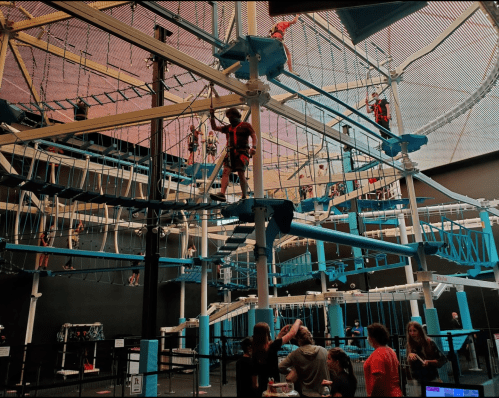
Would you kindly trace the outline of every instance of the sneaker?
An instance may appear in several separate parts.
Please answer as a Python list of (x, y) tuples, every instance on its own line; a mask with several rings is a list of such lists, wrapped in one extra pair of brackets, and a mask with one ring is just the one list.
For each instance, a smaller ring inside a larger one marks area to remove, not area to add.
[(138, 286), (140, 284), (137, 282), (135, 282), (135, 286)]
[(299, 73), (294, 71), (290, 71), (290, 73), (294, 74), (296, 76), (300, 76), (300, 74)]
[(210, 198), (213, 200), (222, 202), (226, 202), (226, 197), (224, 193), (220, 192), (216, 194), (210, 194)]

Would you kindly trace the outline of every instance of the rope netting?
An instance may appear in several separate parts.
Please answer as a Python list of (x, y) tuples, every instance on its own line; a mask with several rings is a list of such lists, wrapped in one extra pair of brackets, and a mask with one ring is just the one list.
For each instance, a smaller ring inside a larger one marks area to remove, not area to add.
[[(347, 108), (345, 104), (365, 115), (365, 97), (375, 90), (394, 105), (394, 97), (385, 74), (419, 49), (430, 43), (472, 3), (432, 4), (354, 46), (334, 11), (299, 17), (298, 22), (287, 30), (285, 41), (291, 52), (294, 69), (308, 82), (331, 94), (334, 98), (315, 92), (296, 79), (281, 74), (282, 85), (301, 94), (295, 97), (289, 91), (261, 77), (271, 87), (270, 96), (305, 116), (305, 123), (299, 123), (286, 116), (263, 109), (261, 122), (265, 191), (267, 197), (292, 200), (302, 212), (319, 212), (329, 221), (342, 202), (352, 199), (381, 201), (393, 198), (391, 185), (400, 177), (394, 159), (387, 158), (381, 149), (377, 126)], [(150, 53), (77, 18), (49, 24), (36, 39), (28, 37), (41, 29), (28, 30), (20, 35), (18, 48), (40, 97), (41, 106), (29, 89), (13, 90), (20, 85), (11, 56), (6, 60), (5, 81), (10, 102), (35, 113), (40, 105), (50, 118), (66, 123), (74, 120), (74, 105), (79, 99), (89, 104), (89, 119), (151, 108), (152, 60)], [(79, 187), (85, 191), (125, 198), (148, 200), (149, 195), (148, 172), (151, 126), (148, 122), (130, 126), (121, 126), (96, 134), (67, 137), (53, 143), (49, 138), (25, 145), (12, 145), (8, 152), (2, 148), (10, 173), (64, 187)], [(92, 203), (47, 195), (21, 194), (22, 189), (9, 188), (1, 197), (6, 206), (24, 205), (21, 216), (6, 211), (5, 233), (22, 243), (36, 244), (40, 233), (54, 225), (57, 237), (51, 243), (63, 248), (78, 220), (83, 221), (82, 244), (92, 250), (117, 251), (135, 254), (145, 249), (145, 209)], [(481, 28), (481, 51), (496, 54), (493, 30), (479, 27), (490, 25), (482, 13), (477, 13), (431, 54), (410, 65), (399, 83), (402, 110), (406, 130), (411, 131), (445, 112), (447, 103), (456, 104), (477, 86), (491, 68), (490, 59), (481, 59), (476, 72), (461, 73), (466, 80), (458, 91), (454, 86), (452, 76), (460, 71), (457, 59), (470, 61), (474, 42), (463, 38)], [(185, 173), (185, 161), (188, 157), (188, 138), (190, 125), (206, 134), (212, 129), (205, 115), (192, 113), (190, 108), (196, 100), (210, 98), (209, 82), (177, 65), (167, 63), (166, 78), (161, 84), (166, 88), (165, 103), (186, 103), (181, 115), (165, 119), (163, 126), (165, 173), (161, 183), (167, 201), (197, 200), (208, 177)], [(155, 24), (166, 26), (172, 33), (165, 43), (208, 65), (219, 67), (212, 46), (198, 36), (133, 3), (103, 11), (133, 28), (152, 34)], [(211, 33), (211, 5), (206, 2), (170, 2), (166, 6), (179, 17)], [(228, 42), (236, 39), (236, 30), (232, 22), (234, 3), (220, 2), (218, 12), (217, 36)], [(268, 36), (268, 29), (277, 19), (269, 17), (266, 3), (257, 2), (258, 36)], [(34, 15), (44, 15), (54, 11), (49, 5), (19, 2)], [(177, 227), (175, 210), (159, 215), (161, 225), (168, 231)], [(7, 19), (16, 21), (26, 19), (17, 7), (9, 7), (4, 14)], [(252, 278), (248, 259), (244, 270), (231, 276), (231, 282)], [(349, 143), (331, 138), (330, 128), (349, 135)], [(226, 193), (239, 197), (240, 187), (235, 179)], [(445, 74), (435, 73), (441, 59), (452, 68)], [(220, 142), (214, 164), (223, 156), (224, 137), (218, 136)], [(206, 163), (206, 151), (196, 153), (195, 163)], [(321, 200), (322, 208), (303, 204), (308, 199)], [(308, 125), (307, 119), (321, 122), (323, 132)], [(414, 26), (426, 35), (410, 35), (406, 26)], [(436, 91), (441, 105), (432, 107), (429, 100)], [(216, 95), (230, 94), (228, 90), (215, 84)], [(253, 164), (249, 164), (250, 190), (253, 190)], [(117, 244), (113, 243), (115, 227), (120, 230)], [(18, 232), (12, 235), (16, 218), (20, 220)], [(385, 159), (383, 167), (365, 149), (377, 157)], [(210, 213), (209, 221), (219, 220), (220, 214)], [(226, 123), (222, 109), (217, 111), (217, 117)], [(168, 235), (165, 231), (163, 250), (167, 251)], [(399, 128), (394, 117), (391, 123), (393, 132)], [(247, 32), (246, 18), (242, 18), (242, 31)], [(200, 248), (199, 233), (194, 238), (196, 247)], [(246, 15), (246, 4), (242, 2), (242, 15)], [(464, 115), (452, 123), (463, 123)], [(76, 267), (86, 260), (75, 259)], [(212, 241), (218, 249), (223, 242)], [(484, 111), (478, 114), (483, 118), (489, 114)], [(51, 45), (63, 50), (61, 55)], [(407, 45), (399, 46), (406, 37)]]

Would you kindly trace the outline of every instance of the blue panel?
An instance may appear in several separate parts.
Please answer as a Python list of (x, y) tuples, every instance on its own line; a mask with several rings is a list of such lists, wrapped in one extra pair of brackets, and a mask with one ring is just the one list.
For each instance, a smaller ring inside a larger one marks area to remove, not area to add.
[[(140, 349), (139, 372), (142, 373), (151, 372), (155, 372), (158, 370), (157, 367), (158, 360), (157, 356), (158, 352), (158, 340), (140, 340)], [(142, 395), (146, 397), (157, 397), (157, 388), (158, 374), (144, 376), (143, 381), (143, 386)]]
[(259, 72), (259, 76), (267, 75), (270, 79), (282, 73), (284, 65), (287, 59), (284, 49), (283, 44), (277, 39), (254, 36), (239, 37), (238, 40), (228, 45), (217, 54), (214, 55), (219, 58), (222, 66), (225, 69), (231, 66), (235, 63), (239, 61), (242, 65), (235, 73), (236, 78), (240, 79), (249, 80), (249, 62), (246, 57), (258, 54), (262, 57), (258, 64)]
[[(199, 316), (199, 355), (209, 355), (209, 316)], [(209, 358), (200, 358), (199, 363), (200, 363), (199, 374), (199, 383), (200, 387), (208, 387), (210, 382), (209, 375)]]
[(264, 322), (268, 324), (270, 326), (271, 334), (271, 338), (273, 339), (275, 338), (274, 333), (274, 328), (271, 326), (274, 324), (273, 319), (274, 319), (273, 314), (273, 309), (269, 308), (265, 309), (261, 309), (259, 308), (255, 310), (255, 319), (256, 323)]
[(330, 333), (332, 337), (338, 336), (339, 337), (345, 337), (345, 333), (343, 319), (343, 312), (341, 307), (338, 303), (334, 302), (330, 304), (328, 309), (329, 315)]
[(462, 324), (463, 329), (473, 329), (472, 324), (469, 308), (466, 292), (464, 291), (458, 291), (456, 293)]
[(428, 4), (426, 1), (410, 1), (406, 2), (393, 2), (371, 5), (360, 7), (342, 8), (335, 11), (351, 37), (353, 44), (357, 44), (368, 37), (410, 14), (419, 10)]

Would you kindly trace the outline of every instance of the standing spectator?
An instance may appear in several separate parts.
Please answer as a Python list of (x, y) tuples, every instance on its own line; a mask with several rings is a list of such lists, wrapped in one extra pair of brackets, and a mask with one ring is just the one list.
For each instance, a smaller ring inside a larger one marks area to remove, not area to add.
[(253, 340), (252, 355), (254, 367), (253, 368), (253, 388), (258, 391), (256, 396), (261, 397), (263, 392), (267, 389), (267, 384), (270, 378), (278, 382), (280, 375), (278, 367), (278, 352), (283, 345), (288, 343), (297, 333), (303, 321), (297, 319), (292, 326), (288, 325), (284, 326), (274, 341), (271, 340), (270, 328), (268, 324), (264, 322), (257, 323), (254, 327), (253, 334)]
[(458, 316), (457, 312), (452, 312), (452, 319), (451, 321), (452, 329), (462, 329), (462, 326), (459, 320), (459, 316)]
[(293, 71), (292, 64), (292, 60), (290, 52), (288, 48), (284, 42), (284, 36), (285, 32), (291, 25), (295, 24), (298, 20), (298, 13), (292, 21), (281, 21), (273, 25), (269, 32), (271, 37), (280, 41), (283, 45), (287, 58), (288, 71), (298, 76), (300, 75), (297, 72)]
[(323, 380), (322, 384), (325, 385), (330, 386), (330, 395), (333, 397), (354, 397), (358, 382), (354, 372), (351, 360), (347, 354), (339, 347), (335, 347), (328, 351), (327, 363), (330, 374), (330, 380)]
[(242, 358), (239, 359), (236, 363), (236, 374), (237, 396), (239, 398), (249, 398), (254, 397), (256, 392), (253, 388), (252, 384), (253, 366), (253, 362), (251, 357), (252, 351), (252, 343), (253, 341), (251, 337), (247, 337), (240, 342), (244, 353)]
[[(364, 328), (360, 325), (360, 321), (356, 318), (354, 321), (354, 327), (348, 327), (346, 330), (346, 334), (347, 332), (348, 336), (355, 337), (359, 337), (363, 336), (364, 330)], [(361, 347), (361, 343), (359, 339), (352, 339), (350, 344), (350, 341), (349, 344), (354, 345), (360, 348)]]
[(399, 371), (398, 373), (399, 362), (395, 353), (391, 348), (387, 346), (390, 338), (390, 334), (384, 325), (377, 323), (373, 323), (367, 327), (368, 333), (368, 343), (374, 348), (374, 352), (369, 357), (364, 364), (364, 372), (367, 394), (368, 397), (380, 396), (383, 397), (401, 397), (402, 393), (400, 386)]
[[(133, 269), (132, 270), (132, 276), (129, 277), (129, 286), (138, 286), (139, 284), (140, 270), (139, 268), (135, 268)], [(143, 260), (136, 260), (132, 261), (132, 267), (138, 267), (142, 261)], [(144, 256), (144, 252), (139, 252), (138, 255), (140, 256)]]
[(218, 138), (215, 136), (213, 131), (210, 131), (206, 140), (206, 149), (207, 163), (215, 163), (215, 159), (217, 152), (217, 150)]
[(306, 327), (301, 326), (296, 336), (299, 348), (289, 354), (279, 365), (279, 371), (288, 375), (293, 367), (296, 373), (298, 386), (295, 387), (302, 397), (320, 396), (323, 389), (322, 384), (323, 380), (329, 380), (329, 372), (327, 364), (327, 352), (325, 348), (320, 346), (316, 346), (311, 333)]
[[(242, 199), (247, 199), (248, 186), (245, 171), (248, 166), (250, 157), (256, 154), (257, 139), (256, 134), (251, 124), (241, 121), (241, 115), (237, 108), (230, 108), (226, 111), (226, 115), (231, 125), (217, 126), (215, 122), (214, 109), (210, 107), (210, 121), (213, 130), (221, 132), (226, 135), (227, 143), (227, 153), (224, 159), (224, 167), (221, 182), (221, 192), (209, 196), (214, 200), (224, 202), (226, 201), (226, 191), (229, 181), (230, 173), (237, 172), (242, 192)], [(252, 146), (249, 145), (249, 136), (252, 140)]]
[[(76, 228), (70, 230), (70, 236), (68, 239), (67, 246), (68, 244), (68, 249), (73, 250), (79, 250), (79, 234), (84, 231), (84, 226), (81, 220), (79, 220), (79, 223)], [(66, 270), (74, 270), (73, 263), (73, 256), (69, 256), (69, 258), (65, 265), (62, 267)], [(71, 239), (71, 245), (70, 247), (69, 243)]]
[[(391, 115), (390, 106), (389, 102), (385, 99), (380, 100), (378, 92), (373, 92), (372, 97), (375, 101), (373, 105), (369, 105), (369, 101), (367, 95), (365, 101), (367, 113), (374, 113), (376, 123), (390, 131), (390, 127), (389, 122), (391, 119)], [(381, 129), (380, 132), (381, 136), (385, 139), (389, 139), (391, 137), (383, 131)]]
[[(463, 327), (459, 319), (459, 314), (458, 316), (457, 312), (452, 312), (452, 318), (451, 323), (452, 329), (463, 329)], [(472, 361), (471, 360), (471, 357), (469, 349), (469, 345), (468, 343), (464, 345), (458, 350), (458, 354), (463, 354), (468, 362)], [(468, 338), (466, 341), (468, 342)]]
[(191, 125), (190, 128), (191, 133), (188, 136), (188, 146), (189, 156), (188, 160), (187, 165), (191, 165), (194, 163), (195, 153), (197, 152), (199, 145), (199, 136), (203, 134), (200, 131), (196, 130), (194, 125)]
[(407, 356), (413, 378), (419, 382), (436, 381), (443, 382), (439, 377), (438, 369), (446, 363), (447, 359), (433, 340), (428, 338), (422, 326), (417, 322), (412, 321), (407, 324), (406, 336), (407, 344), (406, 348)]

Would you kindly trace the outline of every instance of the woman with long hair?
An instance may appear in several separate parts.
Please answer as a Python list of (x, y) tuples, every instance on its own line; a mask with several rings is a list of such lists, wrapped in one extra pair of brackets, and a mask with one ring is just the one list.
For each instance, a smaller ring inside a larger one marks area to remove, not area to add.
[(412, 321), (407, 324), (406, 333), (406, 338), (407, 344), (406, 349), (408, 362), (410, 366), (413, 378), (419, 382), (430, 381), (441, 381), (437, 370), (446, 363), (447, 359), (433, 340), (429, 338), (421, 325), (418, 322)]
[(390, 340), (390, 335), (386, 327), (379, 323), (373, 323), (367, 327), (368, 333), (368, 342), (375, 350), (364, 363), (364, 372), (367, 395), (369, 397), (379, 396), (384, 397), (402, 397), (402, 392), (400, 386), (399, 370), (399, 362), (393, 349), (387, 346)]
[(288, 325), (284, 326), (279, 333), (276, 339), (272, 341), (271, 338), (270, 328), (268, 324), (264, 322), (257, 323), (254, 327), (253, 332), (253, 346), (252, 353), (254, 374), (253, 375), (253, 388), (258, 390), (258, 397), (267, 389), (268, 380), (272, 378), (275, 382), (279, 382), (278, 357), (278, 352), (284, 344), (286, 344), (295, 336), (299, 329), (302, 321), (297, 319), (292, 326)]
[(330, 372), (330, 377), (331, 381), (323, 380), (322, 384), (325, 385), (330, 386), (330, 395), (333, 397), (354, 397), (357, 386), (357, 379), (355, 375), (350, 357), (339, 347), (335, 347), (330, 349), (328, 352), (327, 361), (328, 368)]

